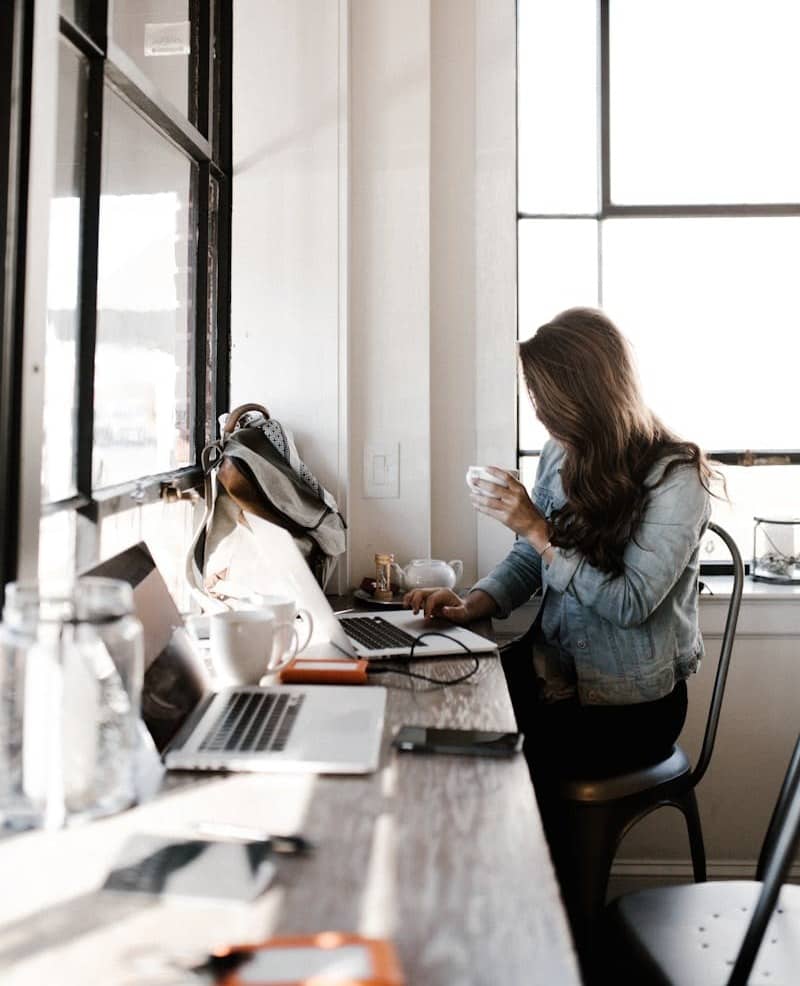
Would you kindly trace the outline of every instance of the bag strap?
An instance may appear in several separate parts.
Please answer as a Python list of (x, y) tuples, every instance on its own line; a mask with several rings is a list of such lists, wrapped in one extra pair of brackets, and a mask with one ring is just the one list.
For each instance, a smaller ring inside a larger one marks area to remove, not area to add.
[(185, 563), (185, 576), (192, 596), (204, 612), (223, 612), (229, 609), (223, 602), (209, 595), (204, 584), (202, 572), (197, 562), (197, 551), (200, 540), (206, 537), (213, 510), (213, 471), (222, 456), (221, 442), (212, 442), (204, 448), (200, 458), (204, 476), (204, 491), (205, 507), (204, 514), (191, 540)]
[(246, 403), (235, 408), (229, 412), (223, 431), (223, 436), (226, 437), (233, 432), (241, 416), (249, 411), (257, 411), (263, 414), (266, 419), (271, 418), (268, 410), (262, 405), (255, 403)]
[(194, 533), (186, 557), (184, 573), (192, 596), (204, 612), (221, 612), (230, 608), (209, 594), (204, 583), (202, 571), (196, 559), (200, 543), (206, 539), (213, 512), (214, 500), (214, 471), (218, 466), (222, 458), (225, 441), (234, 430), (241, 416), (250, 411), (258, 411), (268, 420), (270, 416), (266, 407), (257, 403), (247, 403), (238, 406), (229, 412), (220, 440), (207, 444), (201, 454), (201, 465), (204, 477), (204, 493), (205, 507), (203, 516)]

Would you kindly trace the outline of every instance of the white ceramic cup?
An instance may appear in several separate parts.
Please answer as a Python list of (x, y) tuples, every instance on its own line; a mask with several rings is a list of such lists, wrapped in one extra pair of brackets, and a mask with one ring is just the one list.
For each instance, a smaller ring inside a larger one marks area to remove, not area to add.
[[(306, 609), (297, 607), (296, 601), (289, 596), (275, 595), (265, 595), (258, 593), (251, 597), (252, 601), (257, 602), (258, 606), (271, 610), (275, 615), (277, 624), (283, 631), (287, 627), (294, 629), (298, 637), (297, 652), (303, 651), (307, 647), (312, 637), (314, 625), (311, 613)], [(285, 631), (276, 635), (276, 646), (280, 646), (282, 638), (286, 637)], [(298, 621), (305, 626), (302, 642), (299, 641), (300, 635), (298, 627)]]
[(271, 609), (262, 608), (257, 610), (239, 610), (212, 614), (210, 618), (210, 645), (211, 661), (221, 684), (228, 685), (258, 684), (263, 676), (275, 674), (290, 663), (296, 655), (298, 639), (294, 627), (282, 627)]
[[(500, 477), (488, 471), (486, 467), (475, 465), (470, 465), (467, 470), (466, 475), (466, 482), (471, 491), (483, 493), (486, 496), (486, 491), (481, 489), (475, 485), (475, 480), (480, 480), (492, 483), (498, 486), (507, 488), (508, 484)], [(505, 469), (503, 470), (519, 480), (519, 470), (515, 469)]]

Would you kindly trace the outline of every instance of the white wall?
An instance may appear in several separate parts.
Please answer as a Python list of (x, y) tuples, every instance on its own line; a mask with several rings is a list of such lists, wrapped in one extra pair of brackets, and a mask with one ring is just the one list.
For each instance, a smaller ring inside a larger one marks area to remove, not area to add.
[[(402, 563), (415, 556), (462, 557), (468, 583), (504, 553), (511, 541), (508, 532), (472, 512), (464, 482), (465, 467), (475, 461), (512, 465), (515, 452), (514, 8), (491, 0), (314, 0), (238, 0), (235, 6), (233, 259), (232, 302), (232, 401), (259, 400), (295, 430), (302, 455), (338, 497), (348, 519), (350, 568), (341, 585), (356, 583), (372, 570), (375, 551), (393, 551)], [(400, 445), (399, 497), (386, 499), (365, 498), (362, 477), (364, 445)]]
[[(350, 476), (349, 543), (354, 580), (374, 570), (373, 556), (377, 552), (394, 552), (400, 560), (430, 554), (431, 497), (430, 454), (430, 212), (429, 187), (431, 136), (429, 0), (353, 0), (350, 6), (350, 161), (349, 350)], [(374, 443), (399, 446), (399, 497), (384, 499), (365, 499), (362, 478), (364, 445)]]
[(233, 191), (231, 404), (258, 401), (294, 431), (302, 455), (346, 510), (346, 471), (340, 463), (343, 457), (345, 350), (340, 325), (340, 114), (340, 11), (332, 0), (237, 0), (234, 6), (234, 182)]

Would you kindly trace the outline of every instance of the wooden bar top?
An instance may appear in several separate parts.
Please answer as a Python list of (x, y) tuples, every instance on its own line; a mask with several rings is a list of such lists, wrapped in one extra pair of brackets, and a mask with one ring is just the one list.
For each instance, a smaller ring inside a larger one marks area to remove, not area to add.
[[(0, 840), (0, 981), (5, 986), (43, 986), (48, 983), (114, 986), (198, 980), (166, 977), (167, 963), (192, 964), (217, 945), (265, 939), (271, 935), (336, 930), (390, 938), (396, 945), (408, 986), (533, 986), (570, 986), (581, 981), (524, 758), (506, 761), (396, 753), (389, 744), (401, 723), (513, 730), (513, 716), (499, 659), (483, 656), (477, 675), (461, 685), (440, 687), (383, 674), (375, 682), (390, 688), (380, 770), (370, 776), (236, 775), (166, 775), (156, 796), (126, 813), (63, 831), (27, 833)], [(255, 826), (276, 833), (303, 832), (317, 847), (311, 856), (280, 859), (276, 881), (254, 904), (185, 902), (99, 892), (99, 887), (123, 841), (134, 832), (156, 832), (191, 838), (197, 821)], [(438, 677), (456, 676), (470, 666), (468, 660), (437, 661), (413, 666)]]

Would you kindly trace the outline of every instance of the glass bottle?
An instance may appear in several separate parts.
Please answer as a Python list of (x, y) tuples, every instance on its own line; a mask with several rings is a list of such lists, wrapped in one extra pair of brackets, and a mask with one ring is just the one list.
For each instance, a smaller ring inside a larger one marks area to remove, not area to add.
[(134, 612), (132, 586), (118, 580), (86, 576), (68, 584), (13, 583), (7, 586), (3, 617), (5, 638), (16, 642), (16, 709), (22, 716), (21, 751), (18, 766), (17, 794), (33, 809), (34, 823), (56, 828), (74, 819), (109, 814), (130, 805), (135, 799), (135, 759), (138, 746), (140, 704), (143, 673), (143, 629)]

